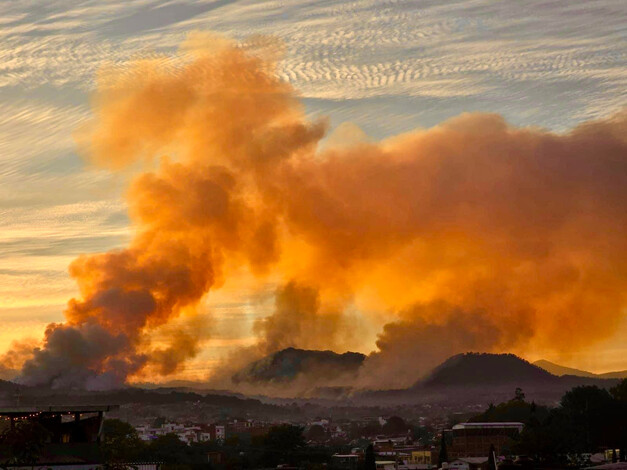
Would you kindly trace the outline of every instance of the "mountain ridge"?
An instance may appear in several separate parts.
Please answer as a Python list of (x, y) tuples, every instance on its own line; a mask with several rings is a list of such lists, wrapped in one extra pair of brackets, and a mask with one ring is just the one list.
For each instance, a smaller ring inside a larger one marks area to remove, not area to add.
[(341, 354), (328, 350), (307, 350), (290, 347), (275, 352), (249, 364), (231, 376), (235, 383), (245, 382), (252, 383), (290, 382), (300, 375), (329, 379), (345, 375), (355, 374), (367, 357), (363, 354), (349, 351)]
[(567, 375), (579, 377), (607, 379), (618, 379), (627, 378), (627, 370), (617, 371), (613, 371), (599, 374), (579, 369), (563, 366), (543, 359), (533, 362), (533, 364), (557, 376), (565, 376)]
[(467, 352), (455, 355), (443, 362), (424, 378), (416, 382), (413, 387), (425, 387), (429, 388), (445, 386), (464, 386), (524, 383), (553, 384), (557, 382), (559, 378), (547, 371), (513, 354), (508, 353), (500, 354)]

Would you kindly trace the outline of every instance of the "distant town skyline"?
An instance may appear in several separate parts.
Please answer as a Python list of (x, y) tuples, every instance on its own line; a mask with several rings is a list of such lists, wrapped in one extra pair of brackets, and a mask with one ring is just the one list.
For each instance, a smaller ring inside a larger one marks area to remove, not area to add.
[[(193, 31), (211, 31), (261, 47), (275, 48), (282, 57), (277, 68), (279, 78), (295, 88), (308, 120), (327, 118), (331, 124), (319, 147), (341, 149), (343, 144), (375, 142), (419, 128), (431, 128), (466, 112), (498, 113), (511, 125), (564, 134), (581, 123), (610, 117), (624, 107), (627, 82), (627, 45), (624, 28), (627, 12), (622, 2), (603, 0), (590, 7), (588, 2), (527, 2), (523, 4), (486, 1), (434, 2), (360, 0), (356, 2), (268, 1), (185, 1), (166, 3), (143, 0), (137, 2), (55, 1), (41, 5), (25, 2), (1, 2), (0, 91), (0, 308), (2, 352), (10, 350), (12, 340), (27, 348), (39, 343), (48, 324), (63, 322), (68, 300), (80, 294), (67, 268), (79, 256), (127, 247), (133, 236), (125, 196), (136, 167), (114, 174), (84, 159), (76, 147), (77, 137), (93, 115), (89, 103), (100, 73), (124, 73), (127, 62), (161, 57), (175, 65), (186, 60), (179, 47)], [(275, 292), (287, 280), (275, 272), (260, 280), (238, 265), (234, 275), (203, 298), (194, 321), (207, 331), (196, 354), (176, 374), (152, 380), (205, 379), (232, 353), (258, 343), (259, 321), (275, 311)], [(624, 300), (604, 335), (588, 332), (599, 339), (564, 350), (512, 344), (511, 351), (532, 360), (543, 359), (597, 373), (627, 369), (627, 318)], [(347, 316), (364, 318), (340, 347), (367, 353), (377, 350), (376, 340), (390, 319), (403, 319), (401, 300), (387, 304), (366, 287), (348, 305)], [(176, 321), (153, 335), (154, 344), (165, 343), (179, 325)], [(577, 316), (563, 326), (566, 337), (576, 329)], [(574, 263), (586, 263), (585, 256), (573, 251)], [(325, 349), (320, 342), (302, 346)], [(385, 270), (371, 275), (385, 280)], [(558, 272), (565, 279), (573, 273)]]

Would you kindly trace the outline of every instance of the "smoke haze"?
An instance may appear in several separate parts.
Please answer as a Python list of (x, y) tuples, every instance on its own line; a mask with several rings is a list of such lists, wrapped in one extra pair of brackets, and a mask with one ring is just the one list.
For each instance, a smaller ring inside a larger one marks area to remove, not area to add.
[(327, 123), (309, 121), (296, 92), (273, 73), (278, 54), (274, 42), (257, 40), (244, 44), (197, 33), (183, 45), (178, 60), (150, 59), (102, 72), (93, 102), (93, 121), (76, 135), (81, 150), (96, 164), (114, 171), (137, 172), (126, 194), (135, 235), (127, 249), (80, 257), (69, 267), (80, 293), (67, 304), (66, 323), (49, 325), (41, 347), (32, 351), (22, 370), (23, 383), (98, 388), (117, 387), (141, 372), (172, 374), (198, 352), (202, 334), (176, 333), (166, 347), (151, 345), (150, 332), (181, 316), (193, 315), (202, 299), (242, 266), (256, 277), (278, 281), (275, 313), (255, 324), (258, 345), (241, 355), (251, 359), (289, 346), (343, 350), (357, 327), (347, 309), (381, 312), (388, 320), (362, 370), (359, 385), (376, 387), (407, 386), (444, 358), (466, 350), (523, 352), (530, 347), (570, 352), (612, 334), (625, 313), (627, 285), (627, 112), (582, 125), (565, 134), (508, 125), (500, 115), (466, 113), (435, 126), (372, 143), (361, 137), (349, 145), (328, 145), (317, 151)]

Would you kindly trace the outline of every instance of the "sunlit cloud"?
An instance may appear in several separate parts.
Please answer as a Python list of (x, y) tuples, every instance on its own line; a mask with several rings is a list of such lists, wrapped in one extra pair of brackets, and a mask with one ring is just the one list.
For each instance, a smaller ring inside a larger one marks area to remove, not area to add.
[[(62, 321), (66, 300), (77, 293), (66, 269), (74, 256), (125, 246), (131, 234), (122, 198), (125, 181), (86, 165), (76, 154), (73, 133), (89, 116), (89, 94), (94, 89), (98, 70), (103, 66), (122, 69), (128, 60), (144, 57), (169, 59), (190, 30), (215, 30), (239, 39), (252, 34), (272, 34), (285, 42), (286, 53), (276, 72), (299, 91), (309, 117), (330, 116), (332, 128), (349, 120), (375, 140), (415, 128), (432, 126), (464, 111), (499, 112), (515, 125), (533, 125), (563, 132), (580, 122), (608, 115), (624, 104), (624, 91), (627, 86), (627, 52), (621, 35), (623, 16), (616, 1), (602, 0), (592, 8), (581, 2), (508, 4), (486, 0), (424, 5), (410, 0), (338, 2), (219, 1), (183, 1), (164, 6), (148, 0), (137, 1), (82, 2), (79, 6), (53, 0), (44, 6), (20, 2), (5, 3), (0, 20), (0, 289), (0, 318), (9, 327), (15, 319), (10, 312), (46, 309), (48, 321)], [(207, 302), (214, 315), (216, 334), (249, 339), (255, 319), (272, 314), (272, 293), (281, 279), (272, 278), (263, 286), (249, 284), (239, 292), (227, 290)], [(360, 307), (367, 311), (375, 301), (373, 292), (365, 292)], [(600, 359), (594, 368), (618, 363), (612, 359)], [(372, 312), (373, 322), (382, 325), (380, 313)], [(387, 276), (379, 270), (370, 276)]]

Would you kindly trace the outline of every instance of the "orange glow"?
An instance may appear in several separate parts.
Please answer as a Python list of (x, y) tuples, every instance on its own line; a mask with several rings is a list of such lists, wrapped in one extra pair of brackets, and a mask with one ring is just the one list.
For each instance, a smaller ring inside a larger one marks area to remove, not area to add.
[(526, 348), (571, 351), (609, 336), (618, 325), (626, 306), (627, 278), (627, 186), (627, 113), (582, 125), (564, 135), (531, 128), (514, 128), (497, 115), (465, 114), (427, 130), (419, 130), (378, 143), (363, 142), (315, 151), (327, 125), (308, 121), (295, 91), (274, 76), (274, 50), (193, 36), (184, 48), (185, 60), (175, 66), (156, 58), (129, 65), (124, 73), (104, 71), (94, 101), (94, 120), (78, 134), (79, 145), (93, 162), (115, 171), (129, 167), (146, 169), (134, 178), (127, 195), (135, 235), (128, 249), (79, 257), (69, 268), (77, 283), (81, 295), (68, 303), (66, 324), (49, 326), (44, 351), (26, 364), (24, 374), (33, 383), (50, 380), (47, 368), (53, 355), (74, 353), (51, 348), (57, 334), (95, 341), (101, 346), (79, 365), (99, 376), (110, 373), (117, 382), (146, 370), (167, 376), (196, 354), (202, 335), (191, 330), (173, 332), (167, 346), (151, 345), (150, 332), (188, 311), (192, 313), (204, 296), (243, 266), (256, 276), (279, 279), (275, 313), (255, 325), (258, 343), (251, 354), (262, 354), (287, 346), (343, 348), (354, 341), (355, 317), (344, 313), (352, 305), (383, 312), (389, 319), (364, 370), (379, 383), (388, 376), (387, 385), (405, 385), (447, 355), (466, 350), (525, 352)]

